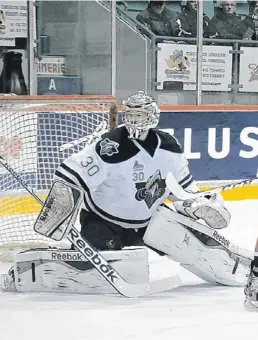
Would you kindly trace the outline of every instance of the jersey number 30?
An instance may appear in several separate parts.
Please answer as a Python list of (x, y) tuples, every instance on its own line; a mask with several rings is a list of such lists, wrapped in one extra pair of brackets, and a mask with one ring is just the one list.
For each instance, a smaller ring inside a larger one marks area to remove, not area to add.
[(93, 164), (93, 158), (89, 156), (90, 157), (87, 157), (86, 161), (81, 161), (81, 163), (82, 167), (87, 168), (87, 172), (89, 176), (94, 176), (98, 171), (99, 173), (99, 167), (97, 165)]
[(141, 172), (134, 172), (133, 175), (133, 181), (135, 182), (139, 181), (143, 181), (144, 179), (144, 172), (140, 171)]

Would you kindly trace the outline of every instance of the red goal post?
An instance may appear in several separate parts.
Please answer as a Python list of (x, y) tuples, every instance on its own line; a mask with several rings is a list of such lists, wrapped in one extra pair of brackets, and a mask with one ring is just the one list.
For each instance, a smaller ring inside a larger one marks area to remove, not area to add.
[[(115, 97), (109, 96), (85, 95), (45, 96), (30, 96), (0, 95), (0, 154), (8, 163), (33, 189), (44, 200), (51, 185), (54, 173), (59, 164), (72, 153), (77, 152), (83, 148), (86, 143), (79, 143), (61, 151), (60, 146), (92, 134), (102, 121), (106, 121), (108, 128), (111, 129), (117, 126), (118, 115)], [(6, 259), (8, 251), (17, 247), (22, 248), (53, 245), (53, 242), (37, 234), (33, 230), (34, 221), (40, 209), (39, 205), (4, 168), (0, 166), (0, 260)], [(65, 243), (59, 246), (69, 246)]]

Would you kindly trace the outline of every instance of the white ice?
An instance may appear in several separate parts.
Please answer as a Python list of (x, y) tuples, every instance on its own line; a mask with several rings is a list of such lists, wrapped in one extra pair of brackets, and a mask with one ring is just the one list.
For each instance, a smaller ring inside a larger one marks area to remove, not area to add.
[[(128, 299), (115, 295), (104, 296), (86, 295), (26, 294), (0, 293), (0, 340), (119, 340), (145, 340), (179, 340), (183, 339), (214, 340), (234, 340), (253, 339), (257, 338), (258, 326), (258, 313), (252, 313), (245, 310), (243, 306), (243, 288), (234, 288), (211, 285), (206, 283), (179, 267), (179, 265), (165, 258), (151, 253), (151, 278), (164, 277), (177, 274), (181, 276), (182, 286), (172, 291), (145, 298)], [(227, 204), (232, 213), (231, 226), (222, 232), (233, 242), (253, 251), (258, 233), (257, 217), (258, 213), (258, 201), (249, 201), (231, 202)], [(0, 268), (0, 273), (8, 270), (11, 264), (1, 263)]]

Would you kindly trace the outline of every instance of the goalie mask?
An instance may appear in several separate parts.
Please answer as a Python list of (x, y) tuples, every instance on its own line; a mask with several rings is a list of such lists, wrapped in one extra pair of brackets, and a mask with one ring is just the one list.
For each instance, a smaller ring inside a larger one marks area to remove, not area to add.
[(123, 103), (125, 106), (125, 110), (123, 120), (127, 129), (129, 133), (129, 139), (138, 139), (146, 132), (150, 129), (157, 126), (159, 121), (160, 111), (157, 104), (153, 98), (142, 91), (138, 91), (137, 94), (132, 95)]

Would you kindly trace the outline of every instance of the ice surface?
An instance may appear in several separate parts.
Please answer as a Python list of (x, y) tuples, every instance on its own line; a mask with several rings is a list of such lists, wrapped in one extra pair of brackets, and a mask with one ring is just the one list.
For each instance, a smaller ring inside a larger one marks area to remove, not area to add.
[[(178, 289), (151, 297), (132, 299), (128, 299), (115, 295), (104, 296), (86, 295), (75, 295), (0, 293), (0, 340), (110, 340), (136, 339), (143, 340), (179, 340), (183, 339), (200, 340), (239, 340), (256, 338), (258, 329), (258, 313), (252, 313), (245, 310), (243, 306), (243, 288), (232, 288), (207, 284), (183, 269), (176, 263), (152, 253), (150, 253), (152, 278), (180, 274), (183, 285)], [(253, 251), (258, 233), (258, 201), (226, 202), (232, 214), (231, 226), (222, 232), (233, 242)], [(2, 263), (0, 267), (0, 272), (6, 272), (10, 265)]]

